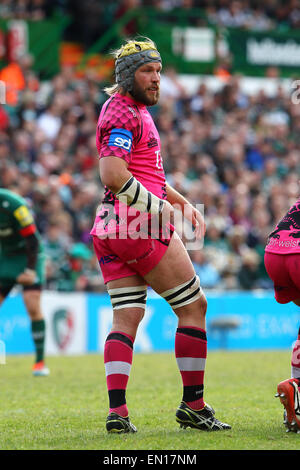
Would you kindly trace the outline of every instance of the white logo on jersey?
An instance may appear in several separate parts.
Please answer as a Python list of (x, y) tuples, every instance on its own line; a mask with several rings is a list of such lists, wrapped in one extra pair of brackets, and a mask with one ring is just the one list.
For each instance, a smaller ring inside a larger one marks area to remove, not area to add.
[(136, 119), (137, 116), (135, 111), (132, 107), (128, 106), (129, 111), (130, 111)]
[(160, 152), (160, 150), (156, 150), (158, 151), (155, 151), (156, 157), (156, 167), (161, 170), (163, 169), (162, 158)]
[(113, 142), (113, 145), (124, 148), (124, 149), (129, 151), (131, 147), (131, 143), (130, 139), (126, 139), (121, 137), (116, 137)]

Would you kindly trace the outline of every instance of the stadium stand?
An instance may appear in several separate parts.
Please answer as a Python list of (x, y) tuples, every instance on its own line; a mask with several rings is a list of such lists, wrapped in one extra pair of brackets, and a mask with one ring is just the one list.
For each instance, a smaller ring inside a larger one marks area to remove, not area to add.
[[(263, 264), (263, 253), (267, 235), (276, 222), (296, 198), (299, 190), (300, 158), (299, 147), (300, 107), (292, 103), (290, 95), (279, 85), (271, 97), (262, 89), (249, 95), (242, 89), (239, 77), (230, 76), (217, 91), (202, 83), (193, 93), (188, 93), (175, 69), (167, 69), (162, 78), (161, 100), (153, 110), (153, 116), (161, 136), (165, 169), (169, 182), (195, 204), (204, 204), (207, 229), (203, 254), (191, 250), (191, 256), (205, 289), (267, 289), (271, 286)], [(73, 66), (62, 66), (61, 71), (48, 81), (41, 81), (28, 62), (25, 68), (22, 63), (25, 86), (17, 92), (17, 103), (0, 106), (0, 186), (8, 188), (17, 187), (19, 192), (30, 201), (49, 256), (47, 272), (47, 288), (62, 290), (103, 291), (104, 285), (92, 249), (89, 235), (95, 211), (103, 193), (98, 174), (98, 163), (95, 139), (96, 124), (101, 106), (106, 97), (103, 91), (104, 84), (88, 69), (78, 77)], [(298, 2), (292, 1), (283, 3), (270, 0), (262, 3), (247, 1), (183, 1), (162, 0), (155, 2), (155, 8), (170, 12), (175, 8), (202, 7), (206, 21), (224, 26), (265, 29), (272, 28), (294, 28), (299, 25), (300, 11)], [(50, 15), (49, 4), (70, 13), (68, 2), (15, 2), (7, 0), (1, 3), (0, 16), (7, 18), (39, 19)], [(122, 2), (124, 9), (130, 8), (131, 2)], [(148, 6), (146, 1), (133, 4)], [(73, 35), (70, 27), (67, 38)], [(121, 2), (110, 2), (115, 7)]]

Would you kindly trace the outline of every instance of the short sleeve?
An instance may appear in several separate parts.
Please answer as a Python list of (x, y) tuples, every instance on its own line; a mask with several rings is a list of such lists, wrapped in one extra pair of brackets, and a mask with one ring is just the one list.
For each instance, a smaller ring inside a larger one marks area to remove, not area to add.
[(126, 102), (119, 100), (115, 100), (109, 105), (104, 113), (102, 120), (98, 123), (96, 141), (99, 157), (114, 156), (122, 158), (128, 163), (130, 162), (132, 153), (140, 137), (141, 127), (138, 109), (135, 109)]

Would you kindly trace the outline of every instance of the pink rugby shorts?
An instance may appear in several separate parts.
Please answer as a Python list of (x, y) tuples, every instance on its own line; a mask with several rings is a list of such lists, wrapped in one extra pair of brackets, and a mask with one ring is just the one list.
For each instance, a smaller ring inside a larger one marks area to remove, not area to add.
[(170, 234), (169, 238), (149, 238), (145, 239), (141, 238), (135, 239), (128, 238), (124, 239), (100, 238), (93, 236), (93, 242), (94, 248), (102, 273), (105, 284), (110, 281), (138, 274), (142, 277), (151, 271), (159, 262), (167, 250), (173, 234), (173, 229)]
[(268, 274), (274, 284), (275, 298), (277, 302), (282, 304), (290, 302), (294, 300), (300, 299), (300, 253), (288, 254), (280, 254), (265, 252), (264, 262)]

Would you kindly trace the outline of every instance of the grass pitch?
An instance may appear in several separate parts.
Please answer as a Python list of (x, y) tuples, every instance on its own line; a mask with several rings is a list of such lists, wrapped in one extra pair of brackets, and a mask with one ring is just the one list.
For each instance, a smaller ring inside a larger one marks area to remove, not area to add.
[(286, 433), (282, 423), (283, 407), (274, 396), (278, 382), (290, 376), (290, 351), (247, 352), (209, 351), (205, 377), (205, 400), (215, 408), (217, 418), (232, 425), (232, 431), (208, 433), (190, 429), (180, 429), (174, 415), (181, 398), (182, 386), (174, 355), (166, 353), (135, 355), (127, 393), (127, 399), (131, 419), (138, 429), (138, 433), (127, 435), (107, 435), (105, 428), (108, 404), (102, 355), (88, 355), (80, 357), (49, 357), (47, 363), (51, 370), (51, 376), (44, 378), (31, 377), (32, 356), (9, 356), (6, 365), (0, 365), (0, 446), (1, 450), (143, 450), (298, 450), (300, 446), (300, 434)]

